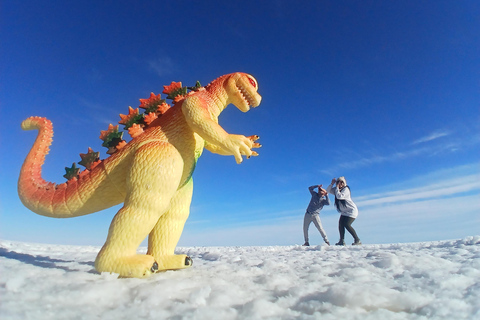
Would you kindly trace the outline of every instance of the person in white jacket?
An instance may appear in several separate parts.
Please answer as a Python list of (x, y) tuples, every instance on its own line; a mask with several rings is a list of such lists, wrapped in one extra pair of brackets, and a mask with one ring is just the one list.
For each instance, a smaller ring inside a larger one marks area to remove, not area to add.
[[(340, 214), (339, 225), (340, 241), (335, 245), (345, 245), (344, 237), (345, 235), (345, 228), (352, 235), (354, 239), (354, 243), (351, 245), (360, 245), (361, 242), (357, 235), (355, 229), (351, 225), (354, 221), (358, 215), (358, 209), (355, 203), (352, 201), (351, 196), (350, 189), (347, 185), (345, 177), (341, 177), (337, 179), (333, 178), (331, 184), (327, 187), (326, 191), (331, 194), (335, 195), (335, 206), (337, 210)], [(335, 183), (337, 185), (334, 187)]]

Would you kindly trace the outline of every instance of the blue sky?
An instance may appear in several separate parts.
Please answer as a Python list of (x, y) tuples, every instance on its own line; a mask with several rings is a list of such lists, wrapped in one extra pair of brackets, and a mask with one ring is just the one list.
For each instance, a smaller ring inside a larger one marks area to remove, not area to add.
[[(20, 122), (31, 115), (43, 116), (52, 120), (55, 132), (53, 144), (43, 169), (44, 179), (58, 183), (64, 182), (64, 167), (80, 160), (79, 154), (91, 147), (106, 157), (99, 135), (111, 123), (116, 124), (129, 107), (138, 107), (140, 98), (148, 98), (151, 92), (158, 93), (173, 80), (192, 86), (198, 80), (204, 85), (221, 75), (237, 71), (248, 72), (256, 77), (263, 100), (260, 106), (244, 114), (231, 105), (220, 117), (220, 124), (230, 133), (261, 136), (259, 156), (237, 165), (234, 159), (204, 152), (194, 174), (195, 187), (190, 216), (179, 244), (185, 246), (262, 245), (303, 244), (302, 224), (304, 212), (310, 198), (307, 187), (316, 184), (328, 185), (333, 177), (345, 176), (361, 213), (354, 224), (363, 243), (388, 243), (454, 239), (478, 234), (480, 223), (480, 58), (480, 3), (476, 1), (176, 1), (135, 1), (119, 3), (113, 1), (51, 2), (2, 2), (1, 17), (1, 88), (0, 105), (4, 121), (0, 129), (1, 169), (0, 200), (0, 239), (87, 245), (103, 245), (112, 218), (119, 207), (74, 219), (55, 219), (38, 216), (22, 206), (16, 192), (16, 183), (22, 163), (34, 141), (35, 133), (21, 131)], [(331, 205), (322, 211), (321, 218), (330, 239), (336, 241), (338, 214)], [(311, 244), (322, 243), (319, 233), (311, 226)]]

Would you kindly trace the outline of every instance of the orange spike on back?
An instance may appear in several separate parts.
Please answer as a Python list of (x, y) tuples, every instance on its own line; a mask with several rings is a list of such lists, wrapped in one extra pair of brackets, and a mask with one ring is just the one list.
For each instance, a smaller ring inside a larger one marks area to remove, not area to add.
[(120, 114), (121, 121), (117, 122), (120, 124), (127, 125), (128, 122), (135, 117), (139, 115), (139, 110), (138, 108), (134, 109), (130, 106), (129, 107), (129, 111), (128, 115), (126, 115)]
[(150, 125), (154, 120), (158, 118), (158, 117), (155, 113), (151, 112), (146, 115), (145, 116), (144, 120), (147, 125)]
[(173, 92), (182, 88), (182, 83), (180, 82), (174, 82), (172, 81), (170, 85), (166, 86), (164, 86), (164, 89), (162, 93), (169, 95)]
[(134, 138), (144, 132), (144, 131), (141, 125), (137, 124), (133, 124), (129, 129), (128, 127), (128, 132), (132, 138)]
[(114, 132), (118, 132), (118, 125), (114, 126), (111, 124), (109, 124), (109, 126), (107, 130), (101, 130), (100, 140), (105, 140), (110, 133)]
[(161, 104), (162, 100), (160, 96), (160, 94), (156, 95), (152, 92), (151, 91), (150, 97), (147, 99), (139, 99), (141, 103), (139, 107), (143, 109), (147, 109), (152, 105), (157, 105)]

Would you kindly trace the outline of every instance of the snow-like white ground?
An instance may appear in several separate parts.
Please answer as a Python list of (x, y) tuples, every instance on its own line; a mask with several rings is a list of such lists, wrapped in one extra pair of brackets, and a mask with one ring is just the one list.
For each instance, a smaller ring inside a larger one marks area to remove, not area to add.
[(321, 319), (480, 319), (480, 235), (459, 240), (408, 244), (368, 245), (357, 247), (294, 246), (274, 247), (201, 247), (179, 248), (178, 252), (186, 253), (193, 258), (194, 264), (190, 269), (159, 273), (145, 280), (135, 279), (118, 279), (116, 275), (96, 273), (93, 266), (98, 247), (51, 245), (0, 241), (0, 319), (103, 319)]

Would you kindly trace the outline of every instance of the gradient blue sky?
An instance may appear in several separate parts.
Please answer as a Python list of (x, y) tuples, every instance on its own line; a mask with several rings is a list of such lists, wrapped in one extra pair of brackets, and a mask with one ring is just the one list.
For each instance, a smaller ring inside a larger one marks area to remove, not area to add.
[[(24, 208), (17, 196), (16, 185), (20, 168), (36, 136), (35, 132), (22, 132), (20, 122), (31, 115), (44, 116), (52, 120), (55, 132), (54, 141), (44, 167), (44, 179), (59, 183), (64, 182), (64, 167), (80, 160), (79, 154), (91, 147), (106, 156), (98, 135), (110, 124), (119, 121), (118, 114), (139, 106), (139, 99), (161, 91), (172, 80), (192, 85), (198, 80), (204, 85), (221, 75), (237, 71), (250, 73), (256, 77), (263, 100), (260, 107), (244, 114), (231, 105), (220, 117), (220, 124), (230, 133), (261, 136), (260, 155), (237, 166), (233, 157), (222, 157), (205, 151), (197, 166), (191, 213), (179, 246), (254, 245), (286, 245), (303, 243), (302, 224), (304, 212), (310, 198), (307, 187), (314, 184), (328, 185), (333, 177), (345, 176), (361, 213), (354, 224), (363, 243), (392, 243), (450, 239), (479, 234), (480, 218), (480, 18), (480, 2), (476, 1), (135, 1), (119, 3), (115, 1), (3, 1), (1, 5), (1, 129), (0, 239), (87, 245), (103, 245), (112, 218), (119, 207), (74, 219), (55, 219), (39, 216)], [(322, 220), (330, 240), (336, 241), (338, 213), (331, 206), (322, 210)], [(311, 226), (311, 244), (322, 243), (319, 233)]]

